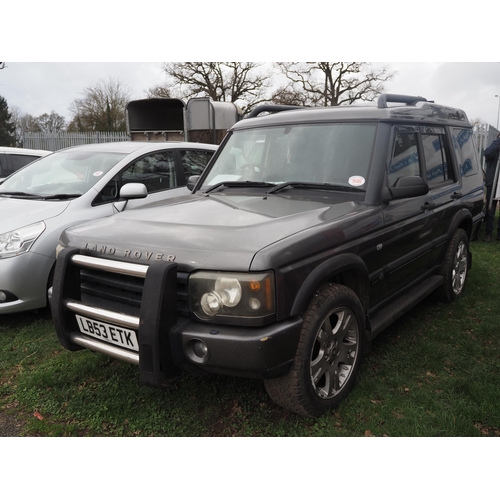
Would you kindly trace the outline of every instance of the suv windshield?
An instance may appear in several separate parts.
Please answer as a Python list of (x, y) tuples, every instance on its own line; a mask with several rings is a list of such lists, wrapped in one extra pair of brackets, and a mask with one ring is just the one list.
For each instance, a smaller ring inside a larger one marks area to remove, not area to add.
[(126, 155), (121, 153), (99, 152), (87, 151), (83, 152), (69, 151), (61, 151), (43, 158), (14, 173), (0, 185), (0, 194), (39, 196), (82, 195), (90, 189), (97, 181)]
[(203, 183), (203, 189), (222, 183), (260, 182), (276, 184), (287, 183), (310, 183), (352, 187), (364, 189), (375, 136), (376, 124), (361, 124), (328, 123), (324, 124), (305, 124), (234, 131), (223, 148)]

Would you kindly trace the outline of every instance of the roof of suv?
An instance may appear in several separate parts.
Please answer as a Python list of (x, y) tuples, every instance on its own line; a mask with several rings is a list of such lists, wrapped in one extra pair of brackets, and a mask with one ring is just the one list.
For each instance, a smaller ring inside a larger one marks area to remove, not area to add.
[[(409, 122), (416, 124), (422, 122), (440, 125), (449, 124), (447, 125), (471, 126), (467, 117), (463, 110), (442, 105), (436, 104), (421, 97), (389, 94), (382, 94), (378, 100), (377, 106), (339, 106), (320, 108), (315, 108), (284, 106), (262, 106), (262, 111), (256, 109), (251, 116), (251, 120), (245, 119), (234, 125), (233, 129), (238, 129), (259, 126), (268, 126), (277, 124), (328, 121), (356, 121), (361, 120), (378, 121), (393, 120)], [(287, 111), (282, 113), (275, 112), (270, 115), (258, 117), (259, 112)], [(388, 107), (388, 103), (399, 103)]]

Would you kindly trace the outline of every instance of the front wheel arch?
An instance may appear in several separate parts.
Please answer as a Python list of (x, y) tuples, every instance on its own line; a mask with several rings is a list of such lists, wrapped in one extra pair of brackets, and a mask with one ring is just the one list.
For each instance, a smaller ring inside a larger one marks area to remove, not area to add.
[(360, 257), (354, 254), (343, 254), (322, 263), (309, 273), (306, 280), (302, 284), (299, 291), (296, 296), (290, 312), (290, 316), (296, 316), (300, 315), (305, 311), (316, 291), (324, 284), (330, 282), (334, 282), (343, 285), (352, 290), (358, 297), (365, 311), (368, 307), (369, 283), (369, 274), (365, 263)]

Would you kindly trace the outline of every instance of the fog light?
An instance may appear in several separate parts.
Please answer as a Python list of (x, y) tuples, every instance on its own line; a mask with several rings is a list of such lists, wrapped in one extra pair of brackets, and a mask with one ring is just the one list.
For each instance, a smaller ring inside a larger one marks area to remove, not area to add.
[(196, 341), (193, 346), (193, 351), (195, 355), (201, 358), (203, 358), (207, 356), (208, 352), (208, 347), (204, 343), (200, 341)]
[(6, 294), (5, 293), (0, 291), (0, 302), (4, 302), (7, 298)]
[(198, 339), (191, 339), (186, 345), (185, 351), (188, 358), (192, 361), (196, 363), (205, 363), (209, 360), (210, 356), (209, 350), (207, 345), (202, 341)]

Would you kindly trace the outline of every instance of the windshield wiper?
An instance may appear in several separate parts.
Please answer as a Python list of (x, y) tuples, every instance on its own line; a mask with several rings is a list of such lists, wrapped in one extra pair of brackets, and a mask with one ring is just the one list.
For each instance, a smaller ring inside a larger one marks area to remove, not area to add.
[(57, 194), (53, 195), (41, 196), (39, 197), (45, 200), (60, 199), (65, 199), (76, 198), (81, 196), (81, 194), (74, 193), (70, 194), (64, 194)]
[(74, 193), (66, 194), (66, 193), (50, 195), (44, 195), (22, 192), (19, 191), (15, 192), (0, 192), (0, 195), (16, 197), (24, 197), (32, 199), (43, 200), (61, 199), (65, 199), (76, 198), (81, 196), (81, 194)]
[(29, 193), (18, 191), (7, 192), (9, 191), (5, 192), (0, 192), (0, 195), (8, 196), (12, 196), (16, 197), (19, 196), (31, 198), (40, 198), (40, 195)]
[(264, 187), (275, 186), (275, 184), (266, 182), (256, 181), (224, 181), (216, 184), (208, 188), (204, 193), (208, 193), (213, 191), (223, 186), (226, 187)]
[(275, 193), (290, 187), (293, 188), (318, 189), (322, 189), (339, 191), (360, 192), (364, 192), (364, 190), (357, 188), (348, 186), (332, 184), (328, 183), (321, 183), (301, 182), (294, 181), (290, 182), (286, 182), (278, 185), (266, 192), (269, 194)]

